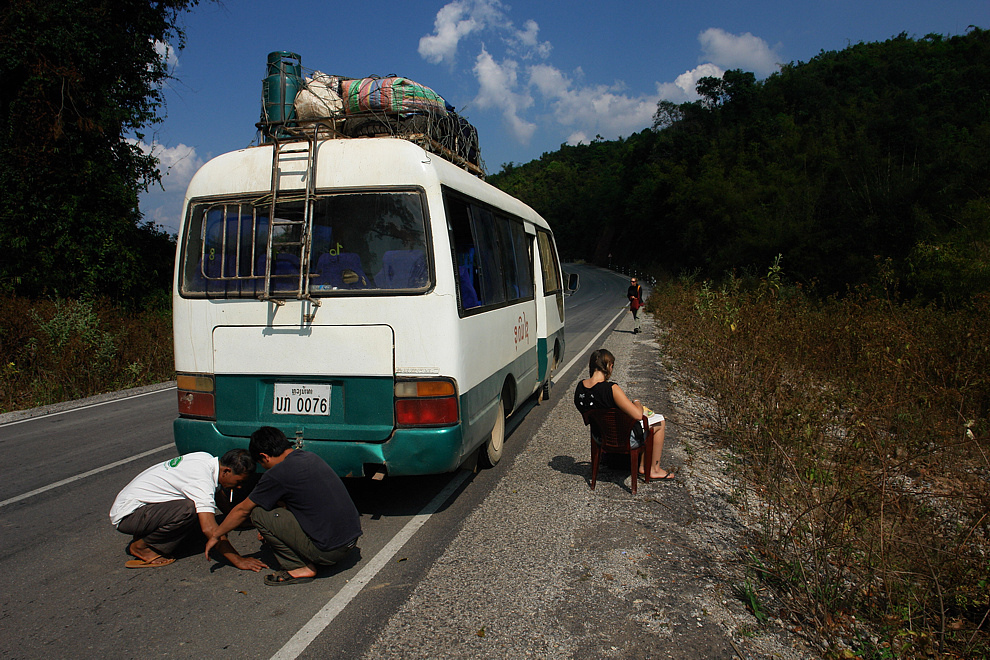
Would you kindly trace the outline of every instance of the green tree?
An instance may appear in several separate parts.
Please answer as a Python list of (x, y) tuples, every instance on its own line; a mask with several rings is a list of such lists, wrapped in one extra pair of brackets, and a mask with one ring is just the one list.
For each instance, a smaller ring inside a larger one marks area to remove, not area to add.
[(183, 47), (183, 32), (176, 22), (181, 13), (196, 5), (199, 0), (9, 0), (0, 11), (0, 176), (0, 251), (0, 284), (25, 296), (99, 294), (134, 300), (150, 287), (166, 284), (171, 272), (167, 257), (173, 248), (168, 237), (140, 218), (137, 192), (159, 182), (156, 158), (141, 151), (134, 142), (145, 137), (141, 131), (162, 120), (163, 94), (161, 85), (170, 77), (163, 49)]

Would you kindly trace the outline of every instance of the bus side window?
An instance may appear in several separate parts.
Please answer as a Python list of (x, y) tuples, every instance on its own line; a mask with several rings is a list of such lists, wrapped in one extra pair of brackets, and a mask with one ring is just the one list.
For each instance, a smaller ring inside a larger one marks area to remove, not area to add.
[(488, 209), (472, 205), (471, 210), (472, 225), (477, 243), (477, 257), (480, 274), (480, 285), (479, 289), (482, 305), (497, 304), (506, 302), (505, 276), (502, 266), (501, 252), (502, 248), (499, 242), (499, 233), (495, 223), (495, 217)]
[(510, 301), (525, 299), (532, 297), (533, 291), (532, 270), (525, 231), (521, 223), (513, 221), (503, 216), (496, 216), (500, 234), (501, 250), (505, 280), (505, 285)]
[(544, 295), (548, 295), (561, 289), (560, 275), (558, 269), (556, 257), (552, 241), (548, 233), (544, 231), (538, 231), (538, 242), (544, 286)]
[(482, 305), (477, 293), (477, 271), (475, 261), (476, 251), (470, 225), (470, 218), (467, 203), (460, 199), (447, 195), (445, 201), (448, 217), (448, 225), (454, 253), (454, 263), (457, 270), (456, 275), (459, 292), (460, 304), (462, 309), (470, 309)]

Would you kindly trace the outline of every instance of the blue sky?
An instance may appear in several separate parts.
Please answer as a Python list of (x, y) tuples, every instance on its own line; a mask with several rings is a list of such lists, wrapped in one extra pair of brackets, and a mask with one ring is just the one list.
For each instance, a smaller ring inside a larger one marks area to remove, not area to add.
[(838, 50), (857, 42), (882, 41), (903, 32), (913, 37), (962, 34), (971, 25), (990, 29), (990, 3), (986, 0), (840, 0), (700, 2), (559, 0), (555, 2), (477, 0), (353, 3), (299, 0), (288, 3), (228, 0), (224, 4), (206, 1), (181, 17), (187, 39), (185, 49), (161, 48), (175, 78), (166, 88), (166, 120), (145, 133), (145, 144), (160, 157), (164, 188), (141, 196), (143, 215), (173, 234), (178, 228), (183, 194), (192, 175), (203, 163), (220, 154), (254, 143), (268, 52), (285, 50), (300, 54), (303, 68), (351, 78), (395, 73), (433, 88), (478, 128), (483, 158), (492, 174), (506, 162), (525, 163), (568, 143), (623, 137), (648, 127), (659, 99), (681, 102), (695, 99), (694, 84), (698, 78), (740, 67), (764, 78), (784, 63), (806, 61), (823, 51)]

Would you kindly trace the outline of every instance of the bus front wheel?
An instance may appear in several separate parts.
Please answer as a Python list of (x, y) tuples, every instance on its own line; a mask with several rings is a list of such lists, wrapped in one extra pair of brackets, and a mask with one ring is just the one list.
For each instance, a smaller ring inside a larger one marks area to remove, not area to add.
[(491, 433), (490, 437), (482, 448), (479, 458), (484, 467), (490, 468), (495, 466), (500, 461), (503, 452), (505, 424), (504, 403), (500, 398), (498, 406), (497, 417)]

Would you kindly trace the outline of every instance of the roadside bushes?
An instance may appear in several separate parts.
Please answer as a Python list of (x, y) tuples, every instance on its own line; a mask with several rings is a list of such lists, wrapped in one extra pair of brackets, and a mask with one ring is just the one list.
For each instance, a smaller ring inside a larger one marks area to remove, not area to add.
[(55, 299), (36, 302), (8, 295), (0, 301), (0, 413), (79, 398), (120, 389), (170, 380), (174, 371), (171, 318), (167, 297), (150, 300), (139, 310), (115, 306), (104, 300)]
[(758, 556), (747, 559), (753, 573), (787, 599), (794, 622), (817, 629), (838, 658), (849, 652), (862, 657), (986, 657), (990, 652), (990, 462), (987, 442), (990, 416), (990, 297), (977, 297), (968, 309), (948, 311), (932, 306), (900, 304), (864, 289), (821, 301), (781, 282), (779, 269), (756, 283), (729, 276), (723, 284), (695, 283), (686, 278), (657, 288), (646, 305), (666, 327), (664, 351), (679, 363), (717, 404), (713, 430), (740, 455), (739, 475), (748, 488), (743, 504), (758, 521)]

